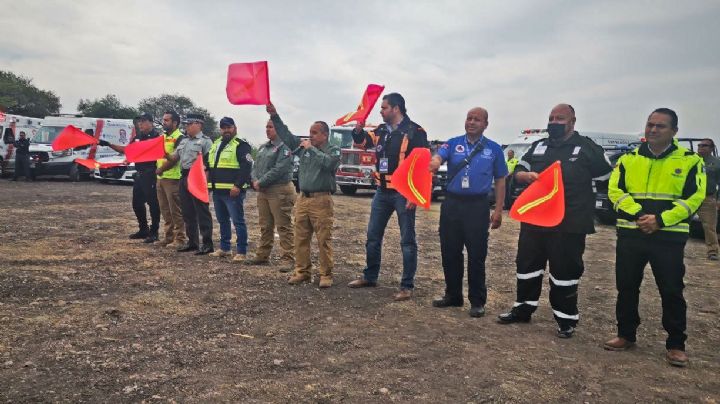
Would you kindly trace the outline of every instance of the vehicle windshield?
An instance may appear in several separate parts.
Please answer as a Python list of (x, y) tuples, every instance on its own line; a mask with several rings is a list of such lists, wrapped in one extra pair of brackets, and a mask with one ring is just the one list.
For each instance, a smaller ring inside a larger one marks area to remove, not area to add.
[(64, 128), (65, 127), (47, 126), (42, 126), (31, 139), (31, 143), (49, 144), (53, 142), (53, 141)]
[(337, 146), (341, 148), (348, 148), (352, 147), (353, 142), (352, 133), (352, 129), (333, 129), (330, 131), (329, 142), (331, 144)]

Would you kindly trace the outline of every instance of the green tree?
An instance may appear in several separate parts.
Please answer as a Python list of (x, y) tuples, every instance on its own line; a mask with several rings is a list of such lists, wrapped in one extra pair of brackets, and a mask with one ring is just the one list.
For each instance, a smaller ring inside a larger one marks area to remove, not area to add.
[(8, 113), (41, 118), (53, 114), (58, 114), (61, 106), (59, 97), (51, 91), (41, 90), (32, 84), (32, 79), (14, 74), (12, 72), (0, 70), (0, 110), (4, 112)]
[(89, 117), (104, 118), (127, 119), (132, 119), (138, 115), (138, 111), (134, 108), (130, 106), (123, 106), (115, 94), (109, 94), (102, 98), (93, 100), (85, 99), (80, 100), (77, 107), (78, 111), (84, 115)]
[(157, 123), (161, 122), (162, 115), (167, 111), (174, 110), (184, 119), (188, 113), (195, 113), (205, 115), (205, 122), (203, 132), (214, 139), (219, 135), (218, 123), (211, 113), (206, 109), (195, 105), (190, 98), (177, 94), (163, 94), (156, 97), (151, 97), (141, 100), (138, 105), (138, 110), (142, 113), (149, 113), (153, 115)]

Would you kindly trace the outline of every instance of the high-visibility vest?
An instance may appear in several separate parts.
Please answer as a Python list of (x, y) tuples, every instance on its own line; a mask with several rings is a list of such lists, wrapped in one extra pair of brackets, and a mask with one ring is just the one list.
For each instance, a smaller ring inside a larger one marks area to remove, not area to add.
[[(177, 146), (177, 143), (182, 136), (182, 134), (178, 128), (173, 133), (169, 135), (165, 133), (163, 134), (164, 142), (164, 147), (166, 154), (172, 154)], [(181, 179), (181, 169), (179, 161), (171, 168), (163, 172), (158, 178), (165, 179)], [(163, 158), (157, 161), (157, 168), (161, 167), (167, 160)]]
[(512, 175), (514, 171), (515, 168), (519, 162), (519, 161), (517, 158), (513, 157), (513, 158), (506, 161), (507, 166), (509, 174)]
[(693, 215), (698, 209), (705, 198), (706, 180), (703, 159), (698, 155), (680, 146), (674, 141), (675, 150), (662, 158), (652, 158), (639, 153), (640, 147), (620, 158), (611, 175), (608, 190), (608, 195), (620, 217), (616, 220), (618, 229), (638, 229), (638, 225), (633, 221), (621, 216), (637, 216), (641, 211), (647, 214), (657, 214), (662, 222), (660, 232), (689, 233), (689, 224)]
[(210, 170), (208, 181), (208, 189), (232, 189), (240, 167), (239, 161), (237, 159), (237, 151), (240, 141), (237, 137), (233, 137), (221, 151), (218, 158), (217, 154), (222, 138), (222, 136), (213, 142), (208, 155), (208, 159)]

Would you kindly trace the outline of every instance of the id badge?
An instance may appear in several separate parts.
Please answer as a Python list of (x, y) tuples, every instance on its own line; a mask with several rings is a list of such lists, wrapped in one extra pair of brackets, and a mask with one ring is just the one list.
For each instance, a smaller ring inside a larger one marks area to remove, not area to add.
[(379, 173), (386, 174), (388, 173), (388, 166), (389, 168), (388, 158), (381, 158), (379, 161)]
[(469, 176), (466, 175), (462, 177), (461, 184), (461, 188), (464, 189), (469, 189), (470, 187), (470, 181)]

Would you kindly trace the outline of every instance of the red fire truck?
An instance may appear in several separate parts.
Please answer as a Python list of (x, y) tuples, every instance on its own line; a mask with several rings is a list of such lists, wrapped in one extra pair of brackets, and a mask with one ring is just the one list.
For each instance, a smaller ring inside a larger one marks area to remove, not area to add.
[[(352, 195), (356, 193), (358, 189), (375, 189), (375, 184), (374, 177), (376, 158), (375, 149), (365, 150), (353, 143), (352, 132), (356, 124), (345, 124), (331, 127), (330, 140), (331, 143), (341, 148), (341, 163), (336, 173), (336, 180), (342, 193), (348, 195)], [(368, 125), (364, 127), (366, 131), (372, 131), (378, 126), (374, 125)]]

